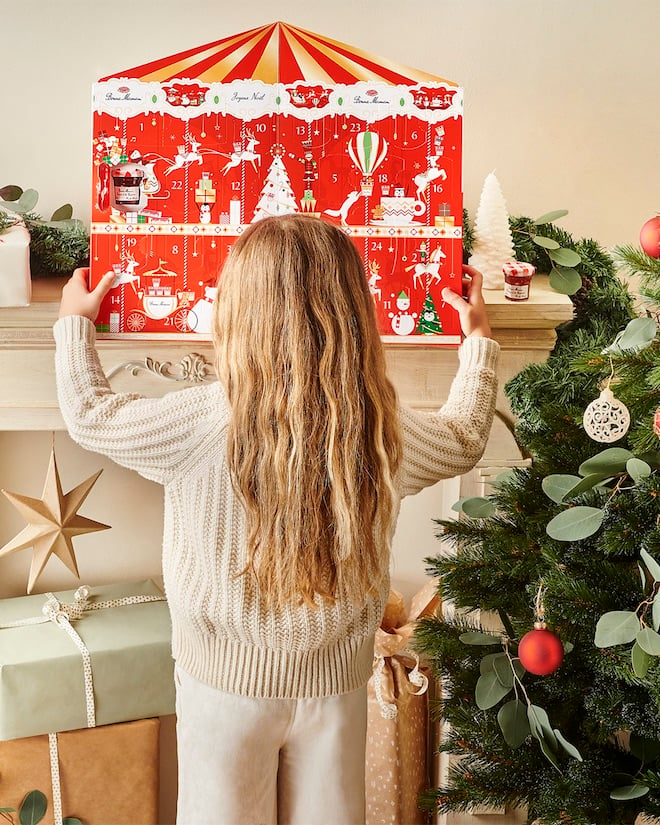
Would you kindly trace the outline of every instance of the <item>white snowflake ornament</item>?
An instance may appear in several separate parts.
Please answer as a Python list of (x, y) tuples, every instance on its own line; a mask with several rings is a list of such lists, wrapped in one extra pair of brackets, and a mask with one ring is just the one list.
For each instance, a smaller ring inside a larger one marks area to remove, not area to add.
[(627, 433), (630, 425), (630, 415), (626, 406), (616, 398), (609, 386), (602, 390), (600, 396), (588, 405), (583, 415), (583, 425), (588, 437), (600, 443), (610, 443), (618, 441)]

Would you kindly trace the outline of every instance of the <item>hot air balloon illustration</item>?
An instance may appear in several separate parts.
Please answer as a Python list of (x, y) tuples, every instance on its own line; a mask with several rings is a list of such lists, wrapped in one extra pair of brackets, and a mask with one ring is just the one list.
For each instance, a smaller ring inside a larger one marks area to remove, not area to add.
[(387, 141), (374, 132), (366, 131), (357, 134), (354, 138), (350, 139), (347, 147), (350, 158), (363, 175), (361, 186), (362, 195), (371, 196), (373, 189), (373, 173), (386, 157), (388, 148)]

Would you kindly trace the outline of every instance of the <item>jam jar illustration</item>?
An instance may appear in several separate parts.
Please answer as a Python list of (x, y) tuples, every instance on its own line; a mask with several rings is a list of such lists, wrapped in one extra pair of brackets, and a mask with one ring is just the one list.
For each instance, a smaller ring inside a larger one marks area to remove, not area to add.
[(111, 191), (111, 206), (121, 212), (139, 212), (147, 206), (147, 196), (142, 186), (145, 175), (145, 171), (141, 164), (130, 162), (124, 156), (118, 165), (112, 168), (111, 173), (112, 182)]

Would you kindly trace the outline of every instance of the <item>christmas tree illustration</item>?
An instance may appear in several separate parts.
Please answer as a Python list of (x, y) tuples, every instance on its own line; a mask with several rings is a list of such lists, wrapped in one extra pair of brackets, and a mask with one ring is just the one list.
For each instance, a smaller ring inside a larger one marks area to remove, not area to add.
[(293, 213), (299, 211), (289, 177), (281, 157), (276, 154), (271, 164), (255, 210), (252, 223), (267, 217)]
[(422, 310), (417, 328), (417, 332), (423, 334), (439, 334), (443, 332), (442, 324), (437, 313), (436, 308), (430, 293), (428, 293)]

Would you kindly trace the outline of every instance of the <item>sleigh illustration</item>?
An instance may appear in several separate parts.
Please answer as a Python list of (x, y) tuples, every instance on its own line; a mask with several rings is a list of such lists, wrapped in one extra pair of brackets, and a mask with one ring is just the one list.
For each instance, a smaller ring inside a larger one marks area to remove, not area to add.
[(173, 325), (178, 332), (187, 333), (196, 326), (196, 318), (191, 309), (191, 305), (195, 298), (195, 292), (176, 288), (177, 273), (165, 269), (161, 260), (158, 267), (143, 274), (139, 286), (134, 285), (135, 293), (143, 307), (130, 310), (126, 317), (126, 328), (132, 332), (142, 332), (147, 324), (147, 319), (160, 321), (171, 316)]

